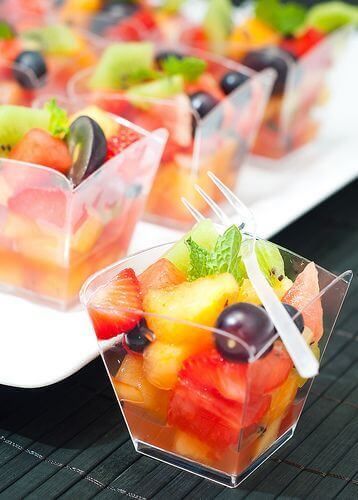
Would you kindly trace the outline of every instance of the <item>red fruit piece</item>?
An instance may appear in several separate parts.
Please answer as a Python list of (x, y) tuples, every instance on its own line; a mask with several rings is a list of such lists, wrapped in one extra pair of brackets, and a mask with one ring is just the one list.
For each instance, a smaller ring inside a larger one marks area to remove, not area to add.
[[(313, 332), (314, 338), (315, 341), (319, 341), (323, 333), (323, 312), (320, 298), (316, 298), (320, 292), (318, 277), (318, 273), (315, 264), (311, 261), (297, 277), (293, 285), (283, 297), (282, 302), (292, 305), (302, 313), (305, 325)], [(310, 306), (311, 300), (313, 302)]]
[[(246, 381), (247, 364), (231, 363), (223, 359), (215, 348), (189, 357), (184, 363), (183, 367), (179, 373), (179, 380), (174, 388), (173, 395), (169, 408), (168, 420), (171, 425), (175, 425), (184, 431), (192, 433), (202, 440), (218, 448), (224, 447), (238, 442), (240, 430), (258, 422), (269, 408), (271, 399), (269, 395), (260, 394), (247, 396)], [(232, 378), (235, 373), (236, 378), (232, 387)], [(238, 383), (239, 379), (242, 388), (238, 391)], [(227, 393), (231, 398), (223, 396)]]
[(168, 412), (168, 423), (195, 435), (201, 440), (219, 449), (234, 444), (238, 444), (240, 432), (243, 428), (258, 422), (269, 408), (271, 397), (266, 395), (256, 398), (251, 398), (246, 407), (241, 404), (223, 397), (195, 384), (189, 379), (180, 379), (174, 389)]
[(110, 137), (107, 142), (107, 152), (106, 161), (110, 159), (120, 153), (124, 150), (130, 145), (134, 142), (138, 140), (140, 137), (138, 133), (126, 127), (121, 127), (118, 135)]
[(68, 149), (66, 143), (60, 139), (54, 137), (44, 130), (38, 129), (33, 129), (26, 133), (20, 142), (14, 147), (9, 156), (9, 158), (40, 165), (46, 166), (59, 171), (66, 174), (72, 163), (72, 159)]
[(135, 13), (133, 17), (136, 21), (142, 24), (142, 26), (143, 26), (149, 30), (155, 28), (157, 25), (155, 17), (151, 11), (151, 10), (142, 8)]
[(145, 295), (149, 289), (157, 289), (166, 287), (172, 285), (176, 285), (186, 281), (185, 275), (172, 264), (169, 260), (162, 258), (147, 268), (138, 278), (140, 285), (142, 295)]
[(314, 28), (309, 28), (304, 34), (296, 38), (290, 38), (286, 39), (281, 42), (281, 48), (291, 53), (294, 57), (299, 58), (302, 56), (318, 43), (325, 37), (323, 33)]
[(142, 317), (142, 305), (140, 295), (140, 285), (133, 269), (129, 268), (123, 270), (108, 283), (99, 289), (92, 298), (88, 307), (89, 313), (93, 323), (98, 339), (102, 340), (111, 338), (121, 333), (128, 332), (136, 326)]
[(66, 217), (67, 196), (65, 192), (59, 189), (53, 188), (44, 189), (34, 188), (27, 188), (17, 193), (8, 200), (8, 205), (9, 209), (18, 214), (37, 222), (45, 222), (61, 228), (65, 225)]

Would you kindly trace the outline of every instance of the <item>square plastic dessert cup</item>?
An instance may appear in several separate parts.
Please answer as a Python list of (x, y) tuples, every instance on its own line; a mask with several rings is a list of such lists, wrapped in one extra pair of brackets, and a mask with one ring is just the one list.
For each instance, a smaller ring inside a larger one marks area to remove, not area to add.
[(139, 139), (120, 153), (109, 160), (76, 187), (62, 173), (47, 167), (4, 158), (0, 159), (0, 290), (53, 306), (60, 309), (67, 309), (78, 302), (78, 292), (87, 277), (125, 255), (135, 226), (142, 214), (151, 185), (161, 157), (167, 134), (165, 130), (159, 130), (149, 133), (118, 117), (113, 117), (121, 126), (137, 132)]
[[(235, 188), (240, 168), (252, 144), (260, 124), (267, 100), (271, 90), (274, 78), (273, 69), (257, 73), (234, 62), (193, 49), (176, 47), (176, 50), (185, 55), (198, 56), (208, 63), (208, 71), (218, 82), (228, 70), (239, 71), (249, 77), (242, 85), (225, 97), (202, 119), (192, 108), (188, 97), (184, 93), (169, 99), (152, 99), (136, 96), (135, 99), (117, 91), (91, 90), (90, 81), (93, 69), (85, 70), (77, 75), (69, 82), (68, 91), (70, 98), (85, 104), (91, 103), (98, 104), (109, 111), (124, 117), (148, 130), (164, 126), (169, 132), (169, 139), (146, 208), (146, 216), (150, 221), (172, 227), (186, 229), (191, 223), (190, 216), (180, 201), (184, 195), (197, 209), (203, 212), (207, 211), (207, 206), (195, 189), (194, 184), (198, 184), (217, 201), (222, 201), (206, 174), (208, 170), (213, 171), (229, 188)], [(193, 84), (191, 92), (199, 91)], [(165, 50), (161, 45), (160, 50)]]
[[(284, 82), (276, 81), (265, 111), (262, 122), (252, 149), (253, 154), (273, 159), (279, 159), (314, 140), (319, 133), (320, 127), (325, 117), (323, 110), (329, 99), (329, 77), (352, 30), (351, 27), (344, 27), (327, 35), (295, 62), (289, 55), (278, 49), (277, 57), (282, 59), (282, 66), (287, 68), (286, 78)], [(257, 45), (250, 47), (249, 43), (245, 44), (231, 42), (226, 45), (221, 45), (217, 48), (218, 52), (236, 60), (240, 61), (252, 50), (258, 50), (263, 47)], [(180, 38), (185, 39), (188, 44), (195, 44), (195, 40), (190, 40), (190, 28), (182, 32)]]
[[(241, 341), (242, 350), (247, 352), (248, 364), (234, 364), (238, 370), (244, 370), (240, 386), (245, 388), (239, 400), (231, 401), (201, 389), (195, 383), (194, 371), (191, 378), (180, 378), (164, 387), (159, 388), (153, 372), (153, 349), (163, 353), (163, 360), (157, 359), (154, 366), (166, 366), (170, 361), (163, 350), (163, 332), (188, 332), (184, 345), (171, 344), (170, 349), (182, 349), (184, 359), (198, 348), (198, 341), (204, 349), (213, 343), (213, 334), (238, 341), (237, 337), (231, 337), (228, 333), (201, 325), (185, 322), (177, 318), (143, 313), (147, 324), (154, 332), (151, 344), (151, 357), (145, 350), (143, 356), (128, 350), (121, 334), (110, 340), (98, 340), (99, 349), (135, 448), (139, 452), (149, 456), (229, 487), (236, 487), (292, 437), (306, 401), (313, 380), (300, 378), (277, 335), (254, 356), (253, 348)], [(320, 293), (300, 311), (306, 319), (322, 307), (324, 332), (318, 342), (308, 335), (306, 339), (317, 356), (322, 358), (342, 305), (352, 276), (349, 270), (338, 277), (317, 265)], [(81, 302), (88, 307), (94, 294), (125, 268), (133, 268), (137, 276), (166, 253), (173, 244), (165, 244), (139, 253), (101, 271), (88, 280), (81, 291)], [(293, 280), (309, 265), (309, 261), (279, 246), (285, 265), (286, 276)], [(270, 373), (279, 371), (285, 368), (290, 372), (285, 381), (268, 395), (259, 389), (260, 381), (270, 377)], [(204, 373), (209, 365), (204, 363), (197, 372), (201, 382), (207, 380)], [(280, 360), (277, 365), (264, 365), (272, 353)], [(186, 375), (190, 366), (186, 364)], [(211, 359), (207, 363), (216, 362)]]

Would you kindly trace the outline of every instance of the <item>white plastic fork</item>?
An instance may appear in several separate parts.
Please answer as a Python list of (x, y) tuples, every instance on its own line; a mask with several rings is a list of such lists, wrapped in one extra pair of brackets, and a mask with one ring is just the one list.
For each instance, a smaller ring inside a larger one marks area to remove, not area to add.
[[(241, 219), (240, 229), (245, 228), (245, 233), (248, 244), (242, 246), (242, 256), (248, 276), (258, 296), (271, 318), (275, 327), (292, 359), (299, 374), (304, 378), (311, 378), (318, 374), (319, 368), (319, 364), (294, 322), (276, 295), (263, 274), (258, 263), (255, 250), (256, 234), (256, 229), (254, 219), (251, 212), (227, 186), (211, 172), (207, 174), (229, 203), (237, 212)], [(200, 186), (195, 185), (196, 189), (216, 215), (221, 223), (226, 226), (234, 222)], [(206, 218), (184, 198), (181, 199), (188, 210), (197, 221)]]

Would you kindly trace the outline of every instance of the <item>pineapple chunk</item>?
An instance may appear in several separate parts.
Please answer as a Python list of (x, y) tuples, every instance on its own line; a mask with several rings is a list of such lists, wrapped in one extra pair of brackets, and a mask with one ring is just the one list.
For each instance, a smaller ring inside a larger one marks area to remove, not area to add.
[(192, 435), (182, 431), (178, 430), (175, 435), (174, 442), (174, 451), (179, 454), (200, 462), (208, 463), (212, 462), (215, 455), (214, 450), (210, 448), (207, 444), (201, 441), (196, 437)]
[[(248, 279), (244, 279), (240, 287), (238, 299), (239, 302), (248, 302), (257, 305), (261, 305), (261, 301), (257, 295), (250, 280)], [(288, 277), (284, 277), (282, 281), (277, 281), (276, 285), (273, 289), (278, 298), (281, 300), (285, 294), (292, 286), (292, 282)]]
[(151, 384), (161, 389), (168, 390), (173, 388), (177, 380), (177, 376), (182, 366), (183, 361), (193, 353), (193, 347), (189, 345), (177, 345), (164, 343), (159, 341), (156, 341), (147, 347), (144, 353), (144, 358), (143, 369), (146, 377)]
[(161, 419), (166, 419), (167, 411), (170, 393), (159, 389), (155, 387), (146, 380), (143, 369), (143, 360), (141, 356), (131, 354), (127, 354), (122, 363), (117, 373), (112, 379), (116, 392), (120, 400), (129, 402), (145, 409), (149, 411)]
[(99, 217), (95, 215), (91, 215), (93, 216), (89, 216), (79, 228), (73, 236), (71, 240), (71, 248), (76, 251), (80, 253), (87, 253), (93, 248), (100, 236), (103, 230), (103, 225)]
[(204, 277), (192, 282), (187, 282), (171, 287), (149, 291), (144, 298), (143, 307), (145, 312), (168, 317), (174, 320), (148, 315), (147, 322), (150, 329), (155, 333), (157, 340), (171, 344), (188, 344), (197, 345), (203, 348), (212, 344), (212, 334), (206, 330), (183, 322), (187, 321), (210, 327), (214, 326), (217, 318), (224, 308), (237, 300), (239, 288), (235, 278), (228, 273)]

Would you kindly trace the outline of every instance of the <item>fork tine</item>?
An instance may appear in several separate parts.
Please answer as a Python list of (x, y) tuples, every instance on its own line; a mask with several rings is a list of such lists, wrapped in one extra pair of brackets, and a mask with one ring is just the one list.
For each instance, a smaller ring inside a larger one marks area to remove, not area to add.
[(182, 197), (181, 200), (184, 205), (194, 218), (195, 220), (199, 221), (205, 219), (205, 217), (184, 197)]
[(207, 194), (199, 185), (195, 184), (195, 188), (200, 195), (202, 196), (209, 206), (217, 216), (218, 217), (220, 222), (224, 224), (230, 224), (230, 220), (222, 209), (217, 205), (215, 201), (210, 198)]
[(239, 213), (242, 217), (242, 219), (247, 220), (248, 218), (252, 219), (252, 214), (247, 208), (233, 192), (219, 179), (216, 175), (209, 171), (208, 174), (209, 178), (213, 181), (216, 186), (221, 192), (233, 208), (240, 211)]

